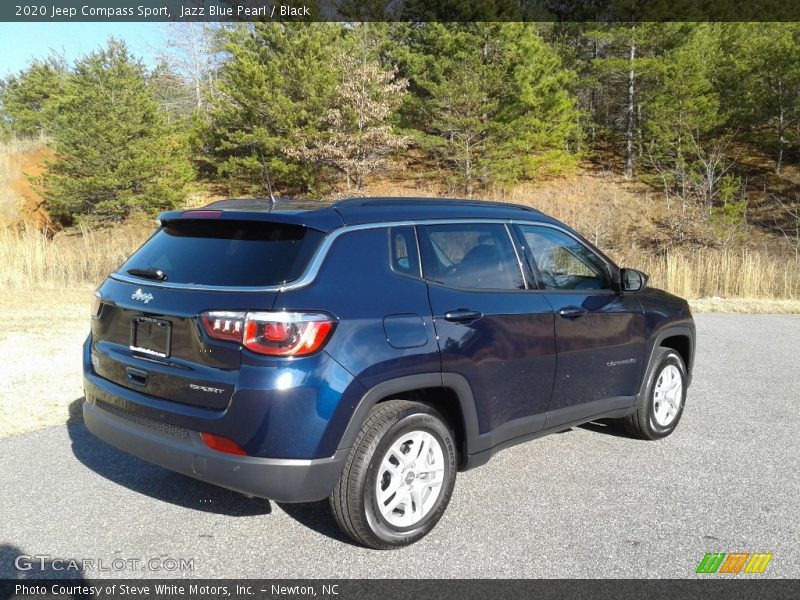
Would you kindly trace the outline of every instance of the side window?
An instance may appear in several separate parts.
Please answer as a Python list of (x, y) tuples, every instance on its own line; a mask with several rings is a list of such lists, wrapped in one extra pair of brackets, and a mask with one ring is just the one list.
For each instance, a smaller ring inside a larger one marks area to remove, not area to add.
[(519, 229), (522, 234), (529, 253), (538, 269), (541, 280), (546, 289), (611, 289), (611, 284), (605, 264), (601, 259), (585, 246), (573, 238), (557, 230), (544, 227), (520, 225)]
[(420, 277), (421, 274), (418, 254), (416, 237), (413, 226), (389, 227), (389, 237), (391, 268), (398, 273), (415, 277)]
[(525, 289), (525, 282), (514, 252), (508, 233), (504, 225), (492, 224), (468, 223), (470, 224), (432, 225), (419, 228), (423, 262), (424, 275), (427, 279), (455, 287), (469, 289), (489, 289), (512, 290)]

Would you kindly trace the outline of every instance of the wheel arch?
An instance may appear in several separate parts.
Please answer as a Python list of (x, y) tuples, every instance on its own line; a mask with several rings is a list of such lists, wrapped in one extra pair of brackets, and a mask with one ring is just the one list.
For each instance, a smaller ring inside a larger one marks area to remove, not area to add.
[(668, 331), (666, 335), (660, 339), (658, 346), (673, 349), (681, 356), (687, 371), (687, 375), (691, 375), (693, 364), (693, 340), (691, 336), (686, 333), (681, 333)]
[(452, 426), (456, 437), (459, 449), (459, 463), (463, 465), (478, 434), (477, 414), (471, 388), (467, 380), (462, 375), (451, 373), (426, 373), (401, 377), (384, 381), (372, 387), (364, 394), (353, 412), (340, 442), (339, 449), (352, 447), (357, 436), (371, 409), (381, 402), (393, 399), (407, 399), (423, 402), (439, 410)]
[(693, 328), (685, 325), (667, 327), (655, 335), (649, 350), (646, 368), (637, 397), (637, 402), (647, 390), (653, 376), (653, 360), (658, 348), (665, 347), (675, 350), (683, 359), (687, 374), (687, 387), (691, 380), (693, 370), (695, 339), (695, 332)]

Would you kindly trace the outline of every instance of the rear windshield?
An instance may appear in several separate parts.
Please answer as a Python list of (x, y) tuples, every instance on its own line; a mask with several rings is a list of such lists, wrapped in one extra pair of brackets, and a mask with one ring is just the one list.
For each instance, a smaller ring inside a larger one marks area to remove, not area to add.
[(218, 286), (265, 286), (278, 284), (296, 279), (301, 275), (323, 236), (322, 232), (295, 225), (255, 221), (213, 220), (185, 220), (166, 223), (118, 270), (122, 274), (142, 277), (141, 274), (130, 274), (129, 270), (162, 271), (166, 282)]

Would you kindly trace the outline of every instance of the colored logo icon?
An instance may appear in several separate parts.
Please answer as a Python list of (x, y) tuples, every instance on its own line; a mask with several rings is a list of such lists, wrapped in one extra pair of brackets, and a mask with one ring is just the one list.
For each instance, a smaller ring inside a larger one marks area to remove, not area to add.
[(763, 573), (773, 557), (773, 553), (758, 553), (737, 552), (733, 553), (706, 553), (696, 570), (697, 573), (706, 574), (723, 573), (728, 574), (751, 573)]

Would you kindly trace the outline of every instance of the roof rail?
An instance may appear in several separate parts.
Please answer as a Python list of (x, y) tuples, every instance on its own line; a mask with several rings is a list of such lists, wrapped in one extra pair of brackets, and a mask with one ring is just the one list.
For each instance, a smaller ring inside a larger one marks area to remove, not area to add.
[(541, 213), (537, 208), (521, 204), (484, 200), (453, 198), (429, 197), (358, 197), (345, 199), (332, 204), (332, 208), (357, 206), (366, 207), (390, 207), (416, 205), (452, 205), (456, 204), (480, 207), (495, 206), (493, 207), (515, 208), (532, 212)]

